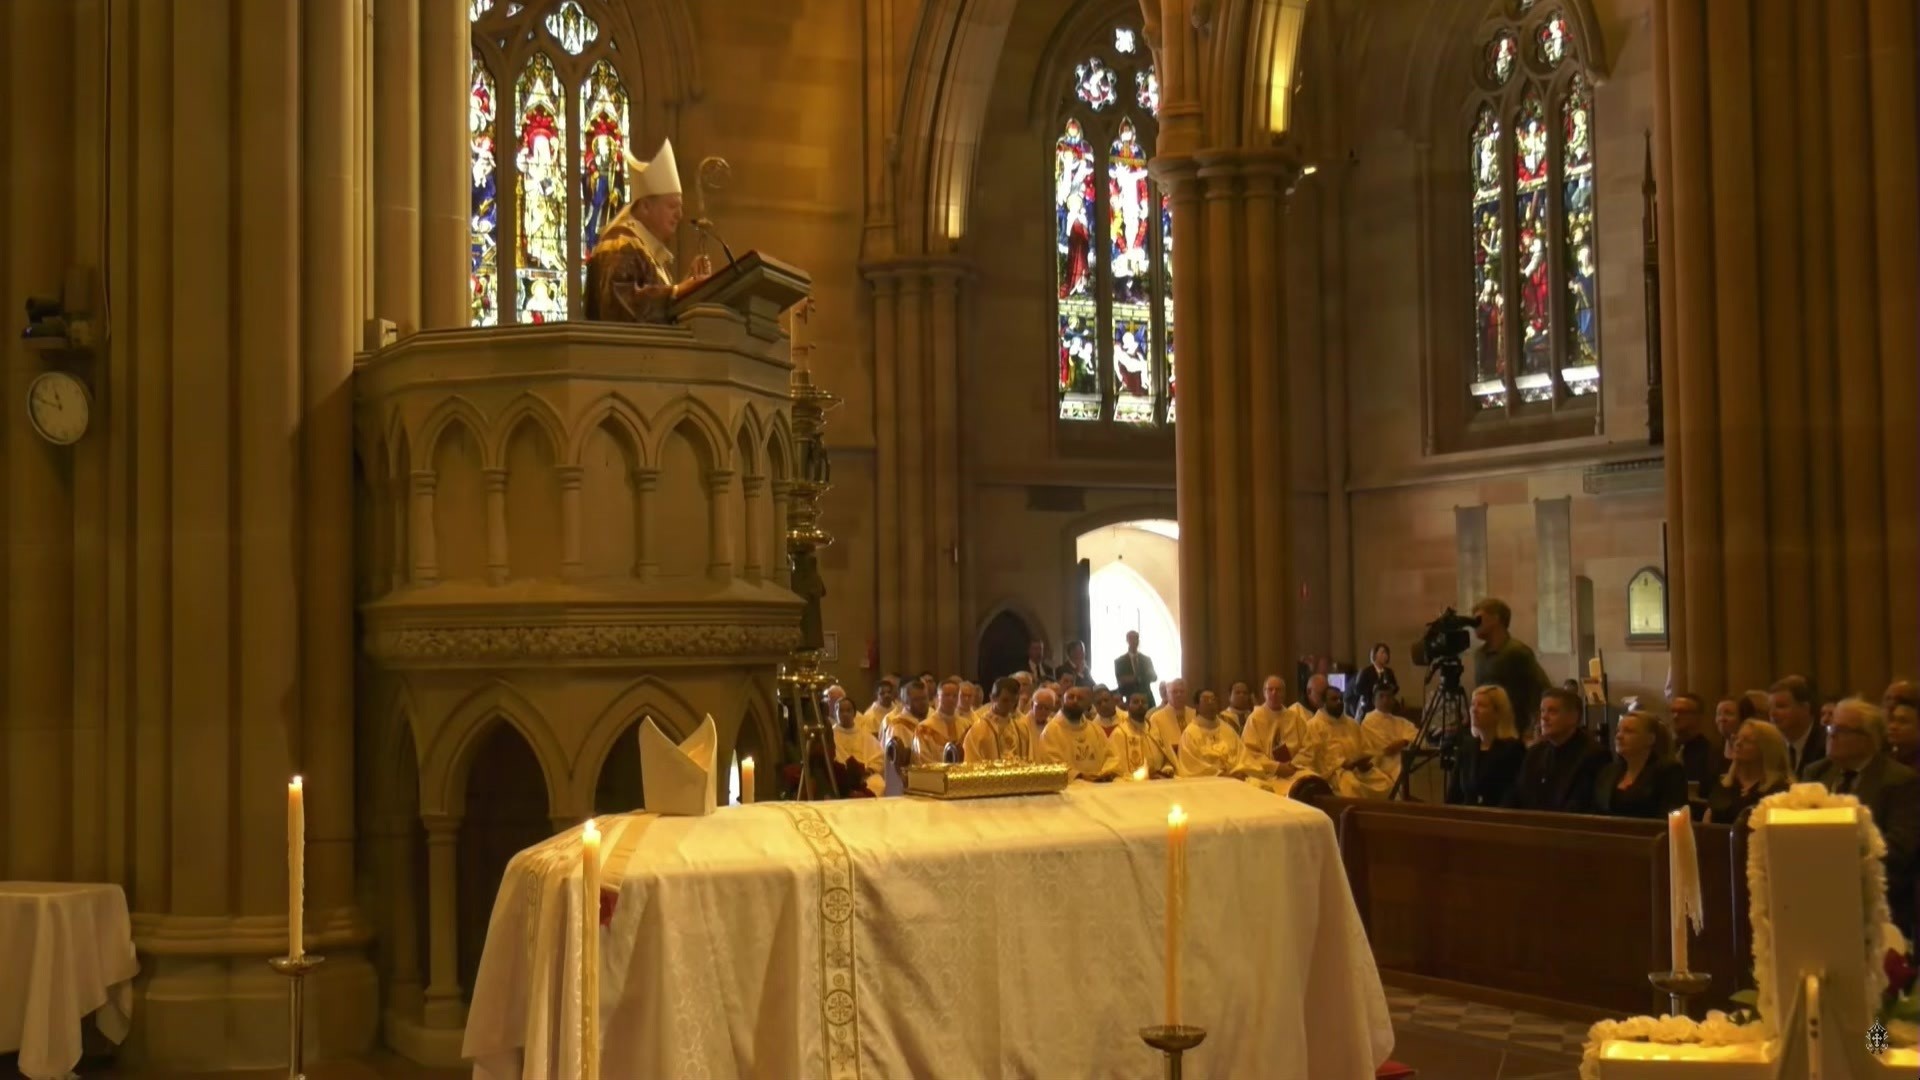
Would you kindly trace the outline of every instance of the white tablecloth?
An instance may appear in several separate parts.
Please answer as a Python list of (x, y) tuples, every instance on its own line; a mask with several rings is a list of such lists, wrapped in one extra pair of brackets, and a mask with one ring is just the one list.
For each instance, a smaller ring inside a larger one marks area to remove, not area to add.
[[(609, 887), (618, 882), (619, 902), (602, 934), (601, 1015), (603, 1077), (1147, 1077), (1160, 1069), (1137, 1029), (1162, 1021), (1167, 808), (1178, 801), (1191, 817), (1183, 1018), (1210, 1033), (1189, 1059), (1190, 1075), (1335, 1080), (1370, 1078), (1393, 1046), (1390, 1017), (1326, 816), (1241, 782), (1213, 779), (1075, 787), (1063, 795), (953, 803), (900, 799), (728, 807), (707, 818), (603, 817)], [(463, 1044), (479, 1078), (578, 1076), (578, 828), (515, 856), (496, 901)]]
[(81, 1058), (83, 1018), (94, 1011), (101, 1032), (116, 1043), (126, 1038), (133, 1003), (131, 985), (137, 966), (126, 902), (122, 888), (112, 884), (0, 882), (0, 1053), (18, 1051), (18, 1070), (34, 1080), (68, 1076)]

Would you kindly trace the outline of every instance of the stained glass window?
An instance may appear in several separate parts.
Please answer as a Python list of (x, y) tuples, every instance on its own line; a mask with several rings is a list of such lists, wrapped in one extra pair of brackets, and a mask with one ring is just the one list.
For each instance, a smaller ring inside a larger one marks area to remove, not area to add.
[[(1467, 388), (1474, 412), (1482, 415), (1555, 409), (1597, 392), (1599, 381), (1591, 90), (1563, 12), (1556, 6), (1535, 10), (1532, 3), (1502, 4), (1480, 47), (1483, 63), (1468, 133), (1472, 311), (1473, 325)], [(1534, 43), (1527, 57), (1516, 56), (1519, 41)]]
[(498, 322), (497, 186), (498, 178), (493, 132), (496, 116), (494, 79), (477, 53), (470, 61), (469, 127), (470, 131), (470, 322), (476, 326), (492, 326)]
[(533, 0), (527, 3), (467, 0), (472, 36), (469, 106), (471, 193), (470, 250), (470, 321), (474, 326), (561, 321), (580, 310), (589, 253), (608, 223), (623, 209), (629, 196), (625, 155), (636, 139), (652, 147), (659, 139), (634, 129), (642, 114), (632, 88), (640, 86), (621, 49), (618, 10), (602, 0)]
[(1137, 28), (1120, 26), (1103, 35), (1085, 60), (1076, 65), (1052, 152), (1057, 335), (1054, 347), (1060, 419), (1078, 423), (1149, 427), (1172, 419), (1171, 207), (1147, 172), (1159, 103), (1159, 84), (1147, 51), (1138, 47)]

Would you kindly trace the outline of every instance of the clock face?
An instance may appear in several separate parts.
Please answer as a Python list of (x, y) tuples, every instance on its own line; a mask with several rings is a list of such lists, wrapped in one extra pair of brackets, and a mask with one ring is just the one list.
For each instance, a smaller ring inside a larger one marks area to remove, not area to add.
[(48, 372), (37, 377), (30, 385), (28, 395), (29, 417), (36, 431), (44, 438), (57, 445), (69, 445), (78, 441), (86, 432), (90, 418), (90, 395), (84, 383), (74, 376), (65, 372)]

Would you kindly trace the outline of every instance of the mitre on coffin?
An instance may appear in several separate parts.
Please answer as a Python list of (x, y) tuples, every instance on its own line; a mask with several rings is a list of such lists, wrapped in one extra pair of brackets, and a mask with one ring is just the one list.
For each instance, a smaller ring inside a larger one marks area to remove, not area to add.
[(639, 736), (643, 791), (644, 812), (674, 816), (704, 816), (714, 812), (716, 804), (714, 773), (717, 737), (714, 721), (708, 715), (696, 730), (684, 741), (677, 744), (661, 731), (650, 717), (643, 721)]

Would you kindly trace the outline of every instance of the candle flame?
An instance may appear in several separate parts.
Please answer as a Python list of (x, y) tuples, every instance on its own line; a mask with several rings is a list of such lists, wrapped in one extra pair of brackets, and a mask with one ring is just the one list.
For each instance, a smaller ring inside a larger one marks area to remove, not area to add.
[(1177, 826), (1184, 826), (1187, 822), (1188, 818), (1186, 813), (1180, 805), (1174, 804), (1170, 809), (1167, 820), (1170, 827)]
[(583, 840), (589, 841), (597, 843), (600, 838), (600, 833), (593, 817), (586, 820), (583, 831)]
[(1143, 765), (1134, 770), (1131, 775), (1132, 779), (1136, 781), (1143, 781), (1147, 779), (1148, 775), (1147, 766)]
[(742, 768), (749, 769), (754, 768), (754, 759), (751, 755), (741, 759), (740, 764)]
[(289, 789), (297, 791), (303, 790), (303, 778), (299, 775), (295, 775), (290, 779)]

